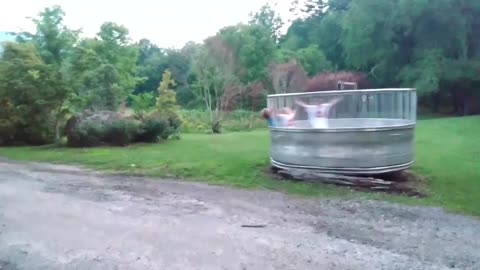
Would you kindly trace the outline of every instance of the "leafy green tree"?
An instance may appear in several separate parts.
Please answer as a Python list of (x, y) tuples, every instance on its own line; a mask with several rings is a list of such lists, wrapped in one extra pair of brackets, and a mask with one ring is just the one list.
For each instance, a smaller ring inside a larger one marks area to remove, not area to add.
[(162, 75), (162, 80), (159, 85), (158, 90), (158, 96), (156, 100), (156, 110), (154, 114), (157, 119), (165, 119), (168, 124), (167, 130), (162, 137), (165, 139), (173, 134), (175, 138), (179, 138), (178, 135), (179, 128), (182, 124), (182, 120), (180, 112), (180, 108), (177, 102), (176, 93), (171, 87), (174, 87), (176, 84), (175, 80), (172, 78), (172, 74), (167, 68)]
[(111, 23), (106, 23), (102, 25), (97, 39), (85, 39), (74, 49), (68, 65), (70, 78), (75, 89), (76, 94), (82, 101), (80, 108), (87, 107), (96, 110), (117, 110), (119, 107), (133, 91), (135, 87), (142, 79), (136, 76), (136, 65), (138, 53), (138, 48), (132, 45), (128, 37), (128, 31), (125, 27)]
[(103, 59), (105, 63), (111, 64), (117, 71), (120, 77), (119, 78), (118, 85), (122, 90), (122, 95), (118, 98), (124, 100), (133, 90), (136, 85), (139, 81), (139, 78), (135, 76), (136, 66), (136, 62), (138, 55), (138, 50), (134, 45), (130, 44), (130, 40), (128, 36), (129, 32), (125, 27), (111, 22), (107, 22), (102, 25), (98, 36), (102, 42), (99, 45), (97, 49), (97, 55)]
[[(424, 1), (405, 0), (401, 1), (377, 1), (359, 0), (351, 3), (345, 15), (343, 37), (342, 43), (344, 47), (347, 60), (353, 67), (368, 71), (382, 85), (403, 85), (416, 86), (421, 96), (437, 95), (444, 90), (454, 96), (460, 96), (459, 100), (464, 113), (468, 113), (468, 101), (473, 97), (469, 94), (458, 95), (459, 87), (454, 86), (470, 79), (464, 72), (456, 72), (453, 67), (474, 67), (479, 59), (479, 47), (478, 36), (480, 21), (480, 4), (476, 1), (456, 1), (452, 0)], [(382, 14), (382, 16), (374, 16), (370, 14)]]
[(18, 141), (33, 144), (41, 144), (53, 142), (55, 138), (58, 121), (58, 116), (69, 93), (68, 89), (63, 83), (60, 72), (51, 65), (45, 64), (32, 44), (7, 43), (0, 64), (0, 103), (2, 106), (0, 110), (0, 143), (8, 143)]
[(312, 45), (316, 45), (325, 55), (326, 59), (332, 63), (335, 69), (343, 69), (347, 67), (344, 60), (344, 54), (341, 42), (342, 32), (343, 31), (342, 24), (344, 13), (347, 9), (350, 0), (333, 0), (329, 1), (319, 0), (314, 0), (310, 1), (306, 1), (302, 11), (308, 15), (306, 18), (294, 20), (287, 33), (281, 40), (280, 45), (283, 48), (295, 51), (306, 48)]
[(137, 62), (137, 76), (144, 78), (144, 81), (138, 84), (135, 90), (136, 93), (151, 92), (155, 92), (156, 87), (159, 85), (164, 70), (169, 69), (176, 80), (176, 85), (174, 88), (177, 93), (179, 103), (183, 106), (188, 106), (195, 97), (191, 92), (189, 79), (191, 79), (191, 60), (190, 55), (183, 50), (171, 49), (162, 49), (151, 43), (149, 40), (143, 39), (137, 45), (139, 49), (139, 56)]
[(231, 48), (233, 54), (234, 74), (238, 81), (235, 85), (230, 85), (226, 92), (226, 96), (230, 105), (227, 107), (248, 108), (252, 108), (255, 101), (262, 94), (261, 87), (258, 86), (267, 81), (268, 75), (268, 67), (275, 56), (276, 47), (273, 39), (269, 36), (268, 31), (265, 27), (255, 24), (250, 25), (242, 25), (230, 26), (220, 30), (219, 35), (224, 41), (229, 48)]
[[(425, 61), (432, 58), (432, 50), (446, 58), (459, 59), (467, 59), (474, 56), (471, 50), (476, 51), (477, 47), (471, 37), (472, 31), (478, 31), (473, 28), (478, 19), (468, 16), (464, 16), (465, 11), (457, 1), (448, 0), (434, 1), (421, 1), (407, 0), (395, 2), (383, 1), (372, 1), (360, 0), (352, 3), (345, 17), (343, 43), (348, 60), (354, 67), (368, 69), (373, 67), (384, 68), (390, 68), (414, 65), (416, 61)], [(475, 11), (473, 5), (469, 10), (472, 15)], [(384, 15), (371, 17), (372, 13)], [(442, 16), (448, 13), (452, 16)]]
[(320, 72), (325, 72), (333, 69), (332, 63), (328, 60), (323, 52), (319, 49), (317, 45), (311, 45), (308, 47), (300, 50), (296, 53), (296, 57), (310, 76), (312, 76)]
[(268, 3), (259, 8), (261, 9), (256, 12), (250, 14), (251, 19), (249, 24), (256, 24), (265, 27), (269, 31), (272, 38), (277, 44), (281, 36), (281, 28), (283, 27), (284, 23), (282, 19)]
[(91, 71), (87, 71), (83, 82), (87, 89), (81, 97), (85, 99), (87, 107), (96, 110), (117, 110), (122, 102), (124, 102), (131, 90), (122, 87), (120, 83), (121, 81), (121, 76), (115, 66), (110, 64), (102, 64)]
[[(438, 109), (440, 101), (450, 102), (458, 113), (465, 114), (475, 111), (480, 112), (480, 102), (474, 103), (480, 96), (477, 85), (480, 81), (477, 77), (471, 75), (478, 71), (480, 44), (478, 37), (480, 33), (480, 2), (464, 0), (403, 0), (393, 1), (371, 0), (306, 0), (301, 8), (298, 0), (294, 2), (294, 9), (303, 11), (303, 18), (295, 20), (289, 28), (286, 35), (279, 40), (281, 49), (276, 54), (277, 62), (284, 63), (293, 53), (310, 74), (327, 69), (360, 71), (369, 75), (369, 79), (380, 87), (405, 86), (416, 87), (422, 99), (432, 99), (433, 107)], [(325, 63), (331, 62), (331, 67), (316, 67), (316, 62), (307, 60), (316, 58)], [(314, 46), (324, 54), (325, 58), (320, 55)]]
[(308, 38), (311, 44), (317, 45), (320, 50), (324, 53), (328, 61), (332, 63), (335, 69), (350, 69), (351, 67), (345, 59), (344, 47), (342, 45), (343, 29), (342, 24), (344, 20), (345, 16), (343, 11), (334, 11), (330, 10), (328, 13), (319, 18), (313, 18), (307, 23), (311, 23), (313, 27), (308, 34)]
[(78, 39), (78, 35), (81, 31), (68, 29), (63, 23), (65, 14), (59, 6), (55, 6), (44, 9), (38, 16), (32, 19), (36, 27), (35, 33), (22, 33), (16, 38), (22, 42), (32, 42), (35, 46), (43, 62), (59, 75), (55, 77), (58, 81), (56, 85), (65, 87), (64, 92), (67, 93), (64, 97), (62, 104), (56, 112), (55, 121), (55, 136), (58, 141), (60, 138), (61, 128), (66, 116), (70, 111), (72, 96), (71, 84), (68, 80), (68, 75), (65, 67), (65, 63)]
[(297, 57), (296, 53), (297, 52), (292, 50), (281, 48), (277, 50), (276, 50), (272, 61), (276, 63), (286, 63), (290, 61), (291, 59), (295, 59)]
[(204, 102), (205, 108), (209, 115), (209, 124), (213, 133), (221, 133), (221, 124), (223, 120), (223, 105), (225, 101), (223, 98), (225, 90), (229, 87), (240, 84), (235, 74), (237, 65), (234, 51), (219, 34), (206, 40), (204, 46), (197, 51), (193, 59), (192, 69), (196, 77), (196, 84), (193, 89), (196, 96)]
[(156, 101), (157, 111), (161, 114), (173, 114), (171, 113), (178, 114), (179, 112), (179, 107), (177, 103), (175, 91), (170, 87), (174, 87), (176, 84), (175, 80), (172, 77), (172, 73), (167, 69), (162, 76), (162, 80), (159, 85), (158, 90), (158, 96)]
[(228, 47), (232, 48), (235, 60), (235, 71), (237, 75), (244, 84), (246, 84), (260, 80), (263, 80), (266, 76), (268, 64), (272, 61), (275, 51), (275, 45), (271, 37), (270, 38), (266, 29), (258, 25), (239, 25), (226, 27), (219, 32), (219, 34)]
[(45, 9), (44, 11), (40, 12), (38, 17), (32, 19), (36, 27), (36, 32), (28, 35), (36, 46), (43, 60), (47, 64), (56, 65), (57, 68), (61, 68), (72, 49), (74, 44), (76, 44), (80, 30), (72, 30), (68, 28), (63, 24), (63, 20), (66, 15), (60, 6), (54, 6)]
[(168, 65), (165, 54), (162, 49), (157, 46), (150, 41), (146, 39), (141, 39), (136, 45), (139, 51), (139, 54), (136, 65), (137, 65), (137, 76), (145, 79), (136, 86), (135, 93), (154, 92), (160, 81), (163, 70), (167, 69)]
[(280, 47), (284, 49), (296, 51), (298, 49), (307, 47), (310, 43), (309, 39), (309, 35), (308, 35), (311, 30), (310, 25), (305, 20), (299, 19), (295, 19), (292, 23), (288, 29), (286, 34), (280, 38)]

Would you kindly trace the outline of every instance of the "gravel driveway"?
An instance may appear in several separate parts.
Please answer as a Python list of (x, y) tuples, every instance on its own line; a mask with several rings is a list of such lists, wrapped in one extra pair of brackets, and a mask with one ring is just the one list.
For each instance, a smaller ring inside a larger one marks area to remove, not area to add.
[[(329, 199), (308, 200), (262, 190), (252, 191), (190, 183), (100, 174), (68, 166), (0, 161), (0, 270), (25, 269), (179, 269), (183, 270), (196, 269), (343, 269), (480, 269), (480, 219), (449, 214), (437, 208), (411, 207), (376, 201)], [(263, 225), (259, 227), (246, 227), (241, 225)]]

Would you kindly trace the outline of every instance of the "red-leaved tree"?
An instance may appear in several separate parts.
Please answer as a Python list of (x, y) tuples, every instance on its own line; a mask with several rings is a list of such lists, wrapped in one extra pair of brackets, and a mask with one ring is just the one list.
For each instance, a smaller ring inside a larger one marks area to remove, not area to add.
[(274, 90), (276, 94), (285, 93), (303, 92), (308, 81), (308, 77), (307, 73), (301, 64), (295, 59), (291, 59), (288, 63), (280, 64), (272, 64), (270, 67), (269, 77), (271, 81)]

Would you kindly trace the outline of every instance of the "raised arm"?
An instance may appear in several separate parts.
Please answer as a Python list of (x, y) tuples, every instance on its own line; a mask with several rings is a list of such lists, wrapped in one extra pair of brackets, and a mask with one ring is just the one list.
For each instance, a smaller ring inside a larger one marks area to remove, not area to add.
[(295, 102), (296, 104), (302, 107), (307, 107), (308, 105), (307, 104), (303, 102), (298, 99), (296, 99)]
[(336, 97), (338, 98), (334, 98), (330, 103), (331, 106), (334, 106), (335, 105), (342, 100), (343, 100), (343, 97)]

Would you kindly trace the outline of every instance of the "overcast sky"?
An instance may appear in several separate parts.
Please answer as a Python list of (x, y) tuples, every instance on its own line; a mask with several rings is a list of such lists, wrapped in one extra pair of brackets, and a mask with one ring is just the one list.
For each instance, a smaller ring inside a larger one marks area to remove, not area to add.
[(179, 48), (189, 41), (199, 42), (214, 34), (222, 27), (248, 21), (249, 13), (258, 9), (266, 2), (279, 3), (276, 8), (287, 21), (291, 16), (288, 11), (292, 0), (14, 0), (12, 1), (1, 1), (0, 8), (0, 31), (20, 31), (25, 30), (32, 31), (33, 27), (31, 21), (25, 17), (34, 16), (47, 6), (60, 5), (66, 13), (65, 22), (69, 27), (77, 29), (82, 28), (85, 36), (92, 36), (97, 33), (101, 24), (106, 21), (110, 21), (125, 25), (129, 29), (132, 39), (137, 40), (141, 38), (147, 38), (162, 47), (175, 47)]

